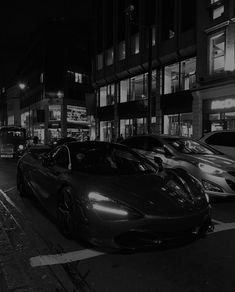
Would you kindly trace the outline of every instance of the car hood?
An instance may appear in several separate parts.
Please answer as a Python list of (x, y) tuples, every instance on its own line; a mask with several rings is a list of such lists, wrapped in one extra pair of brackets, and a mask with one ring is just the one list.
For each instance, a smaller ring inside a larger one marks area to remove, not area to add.
[(206, 163), (211, 165), (217, 167), (221, 168), (225, 170), (235, 170), (235, 160), (229, 158), (223, 155), (190, 155), (190, 161), (196, 163)]
[(208, 206), (204, 195), (196, 197), (188, 195), (184, 196), (177, 196), (174, 192), (167, 190), (166, 185), (167, 181), (176, 179), (166, 173), (160, 175), (162, 176), (147, 174), (149, 175), (138, 175), (100, 176), (89, 177), (89, 180), (82, 180), (87, 194), (91, 191), (95, 191), (107, 196), (112, 199), (116, 200), (129, 205), (131, 207), (150, 215), (156, 215), (156, 211), (160, 215), (178, 216), (191, 215), (193, 211), (197, 211)]

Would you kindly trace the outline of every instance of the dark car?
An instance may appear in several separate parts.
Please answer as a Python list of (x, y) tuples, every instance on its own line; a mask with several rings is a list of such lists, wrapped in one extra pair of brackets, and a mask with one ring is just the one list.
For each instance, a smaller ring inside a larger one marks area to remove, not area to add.
[(121, 143), (132, 148), (145, 157), (153, 162), (157, 159), (162, 161), (163, 168), (178, 169), (184, 170), (194, 176), (202, 183), (207, 195), (224, 197), (231, 196), (235, 196), (235, 160), (228, 157), (219, 151), (202, 142), (193, 139), (188, 137), (164, 135), (141, 135), (128, 138)]
[(52, 147), (56, 147), (66, 143), (72, 142), (76, 142), (77, 140), (76, 138), (72, 137), (63, 137), (65, 138), (61, 138), (53, 141), (51, 145)]
[(72, 142), (58, 147), (50, 152), (42, 161), (38, 160), (29, 153), (19, 160), (17, 170), (17, 187), (21, 196), (32, 195), (36, 196), (44, 207), (55, 217), (62, 233), (69, 238), (79, 236), (93, 244), (100, 246), (109, 246), (117, 248), (135, 248), (141, 246), (155, 246), (161, 242), (192, 235), (192, 234), (205, 235), (211, 225), (210, 212), (210, 206), (199, 182), (189, 175), (184, 173), (180, 174), (175, 171), (161, 171), (153, 164), (127, 147), (119, 144), (94, 141), (87, 142)]

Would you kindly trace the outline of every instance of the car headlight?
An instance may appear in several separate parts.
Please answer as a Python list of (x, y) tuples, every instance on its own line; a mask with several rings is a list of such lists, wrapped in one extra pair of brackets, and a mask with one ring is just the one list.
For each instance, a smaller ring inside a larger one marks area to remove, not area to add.
[(101, 218), (108, 220), (121, 220), (136, 219), (142, 217), (140, 213), (126, 206), (125, 205), (98, 192), (89, 192), (88, 197), (90, 207), (97, 213), (98, 213)]
[(198, 166), (201, 170), (209, 174), (216, 175), (220, 175), (224, 172), (223, 170), (216, 167), (212, 166), (208, 164), (203, 163), (199, 163)]
[(23, 150), (24, 149), (24, 145), (21, 145), (21, 143), (18, 147), (19, 150)]

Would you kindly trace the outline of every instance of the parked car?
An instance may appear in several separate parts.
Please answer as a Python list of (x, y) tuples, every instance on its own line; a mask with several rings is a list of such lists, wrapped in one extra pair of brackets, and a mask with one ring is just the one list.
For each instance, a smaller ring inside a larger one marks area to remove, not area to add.
[(190, 138), (177, 136), (161, 135), (144, 135), (142, 136), (137, 136), (128, 138), (121, 143), (134, 149), (153, 162), (157, 159), (162, 161), (163, 168), (167, 168), (180, 169), (188, 172), (195, 177), (200, 180), (207, 194), (213, 196), (235, 196), (235, 160), (230, 159), (220, 152), (209, 146), (203, 143)]
[(231, 131), (226, 130), (222, 131), (215, 131), (208, 133), (207, 133), (199, 140), (209, 145), (227, 155), (234, 159), (235, 159), (235, 131)]
[(65, 137), (63, 138), (57, 139), (53, 141), (51, 145), (52, 147), (56, 147), (69, 142), (76, 142), (77, 140), (76, 138), (72, 137)]
[(212, 226), (211, 222), (209, 201), (204, 192), (200, 183), (187, 173), (180, 173), (180, 171), (161, 171), (152, 163), (124, 145), (94, 141), (86, 142), (72, 142), (58, 147), (47, 154), (41, 161), (29, 153), (19, 160), (17, 168), (17, 186), (20, 196), (36, 196), (41, 203), (56, 220), (62, 233), (69, 238), (79, 236), (93, 244), (100, 246), (107, 246), (117, 248), (136, 248), (144, 246), (153, 246), (176, 239), (193, 235), (200, 236), (205, 235)]

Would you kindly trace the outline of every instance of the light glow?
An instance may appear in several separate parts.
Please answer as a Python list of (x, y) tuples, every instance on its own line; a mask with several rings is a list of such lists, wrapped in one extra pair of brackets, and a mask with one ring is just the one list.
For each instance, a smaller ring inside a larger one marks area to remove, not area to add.
[(117, 215), (126, 216), (128, 215), (128, 212), (124, 210), (113, 208), (105, 206), (98, 204), (93, 204), (93, 209), (99, 211), (103, 212)]
[(22, 145), (20, 145), (18, 146), (19, 150), (23, 150), (24, 148), (24, 146)]
[(110, 199), (104, 196), (97, 192), (91, 192), (88, 194), (88, 198), (92, 201), (100, 202), (103, 201), (110, 201)]
[(200, 165), (198, 165), (201, 170), (207, 173), (215, 175), (219, 175), (223, 173), (223, 170), (220, 169), (216, 167), (214, 167), (208, 164), (200, 163), (198, 164)]
[(230, 99), (220, 100), (216, 100), (211, 102), (211, 108), (212, 110), (219, 109), (227, 109), (235, 107), (235, 99), (229, 98)]

